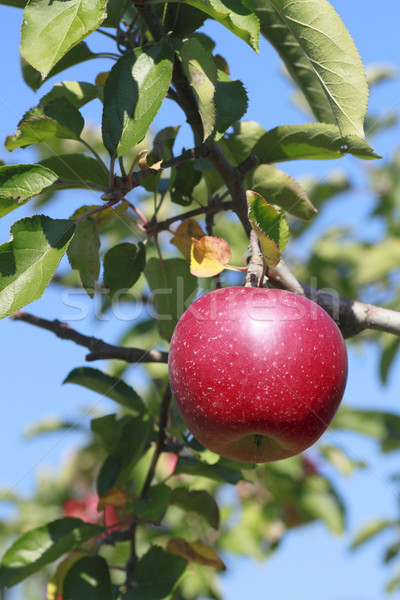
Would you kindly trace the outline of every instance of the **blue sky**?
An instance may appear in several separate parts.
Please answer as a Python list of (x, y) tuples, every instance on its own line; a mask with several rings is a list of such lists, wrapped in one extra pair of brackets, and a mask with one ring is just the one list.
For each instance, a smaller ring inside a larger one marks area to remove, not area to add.
[[(287, 535), (280, 551), (264, 565), (256, 565), (249, 560), (228, 558), (228, 573), (223, 580), (226, 600), (242, 600), (245, 594), (289, 600), (295, 595), (297, 600), (383, 600), (383, 587), (392, 570), (381, 565), (382, 544), (373, 543), (354, 554), (349, 551), (349, 545), (358, 528), (374, 516), (397, 517), (398, 501), (388, 477), (398, 468), (399, 453), (381, 459), (373, 442), (356, 436), (343, 436), (340, 441), (349, 447), (354, 456), (367, 461), (368, 468), (347, 479), (331, 473), (348, 506), (348, 531), (344, 536), (332, 538), (320, 523)], [(74, 420), (96, 404), (96, 409), (109, 411), (113, 409), (111, 402), (79, 389), (60, 385), (70, 369), (84, 364), (84, 350), (25, 324), (5, 320), (0, 323), (3, 411), (0, 428), (3, 458), (0, 473), (0, 489), (12, 489), (21, 494), (29, 494), (40, 471), (56, 469), (81, 439), (77, 434), (54, 434), (35, 440), (27, 440), (22, 436), (27, 427), (51, 414)], [(247, 118), (257, 120), (267, 129), (283, 123), (297, 123), (305, 119), (289, 102), (290, 85), (280, 74), (279, 60), (275, 52), (263, 42), (259, 57), (216, 23), (206, 28), (217, 41), (217, 50), (229, 59), (232, 77), (243, 80), (249, 94), (250, 102)], [(93, 80), (96, 73), (111, 68), (111, 61), (94, 61), (51, 80), (36, 94), (26, 87), (20, 75), (17, 41), (22, 14), (19, 10), (0, 6), (1, 81), (0, 102), (0, 139), (14, 131), (22, 114), (36, 103), (56, 82), (65, 79)], [(335, 0), (331, 2), (351, 32), (365, 64), (376, 62), (391, 62), (400, 66), (398, 31), (400, 12), (398, 0), (384, 0), (379, 4), (362, 0)], [(382, 388), (377, 379), (377, 353), (372, 347), (350, 352), (350, 372), (345, 401), (352, 406), (398, 411), (399, 359), (395, 363), (388, 387)], [(343, 197), (343, 214), (326, 211), (323, 215), (324, 226), (336, 222), (354, 222), (365, 214), (373, 199), (359, 195)], [(371, 99), (371, 108), (381, 111), (396, 109), (400, 112), (400, 79), (377, 88)], [(335, 162), (290, 164), (290, 171), (321, 176), (334, 168), (348, 168), (355, 178), (359, 167), (351, 157)], [(57, 291), (50, 290), (28, 310), (49, 318), (61, 318), (65, 310)], [(387, 160), (399, 145), (399, 127), (374, 139), (374, 148)], [(114, 342), (116, 333), (111, 323), (103, 322), (99, 328), (92, 315), (75, 326), (86, 334), (96, 328), (96, 335)], [(61, 195), (59, 206), (53, 209), (56, 216), (67, 216), (85, 200), (80, 191)], [(156, 126), (184, 123), (182, 115), (167, 102), (157, 118)], [(0, 244), (8, 240), (10, 223), (29, 213), (29, 207), (24, 207), (0, 221)], [(14, 162), (27, 162), (33, 158), (30, 150), (8, 153), (0, 148), (0, 158)], [(95, 122), (101, 119), (100, 103), (85, 107), (85, 117)], [(8, 514), (11, 508), (4, 502), (0, 507), (0, 514)], [(89, 45), (93, 48), (105, 41), (98, 36)], [(129, 371), (129, 380), (135, 380), (135, 367)], [(329, 432), (323, 441), (334, 440)], [(88, 416), (82, 416), (82, 422), (88, 425)]]

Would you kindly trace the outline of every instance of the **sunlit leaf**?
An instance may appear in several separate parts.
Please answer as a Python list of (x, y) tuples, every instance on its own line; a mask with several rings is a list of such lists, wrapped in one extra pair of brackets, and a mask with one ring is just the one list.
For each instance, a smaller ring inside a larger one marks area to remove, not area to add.
[(104, 106), (102, 124), (102, 132), (104, 144), (111, 156), (121, 156), (140, 141), (145, 136), (165, 97), (172, 77), (173, 53), (171, 45), (164, 39), (157, 44), (145, 46), (129, 51), (120, 58), (111, 70), (104, 89)]
[(217, 80), (217, 68), (214, 59), (210, 52), (206, 51), (199, 40), (195, 38), (191, 38), (184, 42), (180, 51), (180, 56), (182, 60), (182, 67), (193, 91), (197, 104), (203, 127), (203, 141), (209, 137), (213, 131), (216, 119), (216, 112), (214, 102), (214, 97)]
[(359, 158), (368, 159), (381, 158), (363, 139), (353, 135), (343, 137), (338, 128), (333, 125), (322, 123), (310, 123), (301, 125), (283, 125), (266, 132), (257, 142), (251, 151), (257, 155), (261, 163), (273, 163), (291, 160), (308, 159), (320, 160), (325, 159), (335, 159), (350, 154)]
[(82, 0), (70, 0), (66, 2), (56, 0), (50, 3), (46, 0), (37, 0), (33, 2), (29, 2), (24, 12), (21, 33), (21, 54), (29, 64), (46, 77), (59, 60), (65, 56), (69, 50), (78, 44), (101, 24), (106, 15), (107, 0), (95, 0), (89, 3)]
[(355, 45), (350, 35), (339, 16), (327, 0), (310, 0), (306, 2), (299, 0), (250, 0), (249, 4), (253, 9), (260, 20), (262, 34), (275, 46), (290, 74), (305, 96), (317, 119), (322, 122), (335, 124), (343, 136), (350, 135), (364, 137), (363, 126), (367, 108), (368, 96), (368, 89), (363, 65)]
[(41, 527), (29, 531), (18, 538), (3, 556), (0, 567), (0, 586), (12, 586), (40, 570), (47, 565), (55, 561), (65, 554), (80, 546), (84, 542), (95, 537), (101, 533), (102, 529), (98, 526), (86, 523), (79, 519), (67, 517), (59, 519)]
[(260, 242), (262, 251), (266, 264), (273, 267), (277, 266), (281, 257), (281, 253), (284, 249), (288, 240), (289, 230), (287, 222), (283, 215), (278, 212), (272, 205), (268, 204), (262, 196), (252, 191), (247, 191), (247, 197), (249, 208), (249, 221)]
[(0, 246), (0, 318), (11, 314), (31, 302), (41, 297), (54, 274), (62, 257), (65, 253), (75, 230), (75, 224), (68, 220), (55, 220), (42, 215), (37, 215), (22, 219), (11, 226), (11, 240)]
[(187, 219), (182, 222), (175, 231), (174, 236), (171, 240), (171, 243), (177, 247), (184, 256), (186, 260), (190, 263), (192, 240), (201, 238), (206, 235), (197, 221), (193, 219)]
[(369, 541), (382, 532), (395, 526), (397, 524), (393, 521), (385, 520), (376, 520), (378, 521), (373, 521), (364, 526), (353, 541), (352, 544), (352, 550), (356, 549), (365, 543)]
[(51, 186), (58, 178), (57, 174), (53, 172), (50, 168), (36, 164), (21, 164), (17, 165), (10, 165), (0, 166), (0, 218), (22, 205), (32, 198), (38, 195)]
[(258, 51), (258, 44), (260, 27), (258, 19), (245, 3), (235, 0), (188, 0), (187, 3), (197, 8), (210, 16), (226, 27), (233, 33), (242, 39), (247, 43), (256, 51)]
[(107, 397), (137, 413), (142, 414), (146, 412), (145, 407), (141, 399), (135, 391), (120, 378), (114, 377), (94, 368), (86, 367), (80, 367), (71, 371), (65, 379), (63, 383), (72, 383), (80, 385), (101, 395)]
[(44, 105), (58, 98), (65, 98), (74, 106), (78, 109), (97, 97), (97, 87), (94, 85), (86, 82), (72, 81), (63, 81), (63, 82), (55, 84), (51, 91), (46, 94), (40, 101), (40, 105)]
[(298, 217), (305, 220), (309, 220), (316, 214), (317, 210), (312, 204), (306, 193), (297, 181), (273, 165), (262, 164), (253, 169), (248, 176), (246, 182), (248, 188), (264, 197), (268, 199), (269, 204), (277, 205), (285, 211)]
[(5, 143), (5, 147), (10, 151), (20, 147), (24, 148), (35, 143), (40, 143), (49, 138), (71, 139), (78, 140), (83, 129), (84, 125), (84, 120), (78, 109), (65, 98), (58, 98), (44, 106), (39, 106), (26, 113), (21, 121), (15, 134), (7, 136)]
[(21, 56), (21, 66), (23, 78), (26, 84), (35, 91), (38, 89), (50, 78), (70, 67), (92, 59), (97, 58), (97, 54), (90, 50), (85, 42), (82, 42), (70, 49), (67, 53), (50, 71), (45, 79), (43, 79), (41, 73), (35, 69)]
[(191, 250), (190, 269), (193, 276), (200, 277), (210, 277), (216, 275), (225, 269), (231, 259), (231, 253), (229, 245), (224, 239), (211, 236), (205, 236), (197, 240), (193, 238)]

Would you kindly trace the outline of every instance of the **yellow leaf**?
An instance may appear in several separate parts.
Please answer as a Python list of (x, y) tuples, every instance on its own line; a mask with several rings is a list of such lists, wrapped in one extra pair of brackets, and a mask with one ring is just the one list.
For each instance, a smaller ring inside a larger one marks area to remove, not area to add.
[(224, 239), (211, 236), (203, 236), (202, 238), (192, 240), (190, 259), (190, 270), (192, 274), (198, 277), (210, 277), (218, 274), (224, 270), (231, 259), (231, 252), (228, 244)]
[(119, 488), (112, 488), (106, 492), (100, 497), (97, 508), (99, 512), (105, 509), (106, 506), (111, 505), (117, 508), (125, 508), (127, 503), (128, 499), (127, 493), (123, 490)]
[(183, 255), (189, 264), (190, 263), (191, 249), (193, 239), (200, 239), (205, 235), (199, 223), (193, 219), (187, 219), (180, 224), (176, 230), (174, 236), (171, 240), (171, 243), (174, 244)]
[(95, 83), (96, 85), (104, 88), (104, 87), (109, 75), (109, 72), (101, 72), (96, 76)]
[(178, 555), (188, 561), (191, 561), (200, 564), (213, 567), (220, 570), (226, 570), (226, 566), (222, 560), (211, 545), (206, 544), (200, 540), (190, 543), (180, 538), (172, 538), (168, 543), (166, 549), (170, 553)]

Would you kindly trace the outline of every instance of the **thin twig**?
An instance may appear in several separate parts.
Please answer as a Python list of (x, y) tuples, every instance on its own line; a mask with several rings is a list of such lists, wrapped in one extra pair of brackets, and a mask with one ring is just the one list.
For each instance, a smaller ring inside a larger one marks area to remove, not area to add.
[(87, 336), (71, 328), (68, 324), (55, 320), (51, 321), (24, 311), (19, 310), (10, 317), (13, 320), (23, 321), (43, 329), (50, 331), (60, 338), (72, 341), (79, 345), (89, 349), (90, 353), (86, 357), (86, 361), (92, 361), (106, 359), (116, 359), (131, 363), (141, 362), (144, 363), (168, 363), (168, 352), (156, 350), (146, 350), (137, 348), (123, 347), (115, 346), (97, 338), (91, 336)]
[[(159, 428), (157, 440), (152, 460), (147, 476), (140, 495), (141, 499), (145, 498), (153, 480), (158, 460), (164, 449), (166, 435), (165, 430), (167, 426), (169, 409), (172, 395), (169, 384), (167, 384), (159, 410), (159, 420), (158, 422)], [(130, 529), (129, 535), (130, 545), (130, 556), (127, 565), (127, 576), (126, 583), (128, 588), (132, 587), (135, 583), (135, 572), (137, 563), (136, 540), (137, 523), (133, 523)]]
[(168, 421), (168, 416), (171, 399), (171, 392), (169, 384), (167, 384), (159, 410), (159, 423), (158, 421), (159, 429), (155, 450), (146, 480), (141, 493), (141, 498), (145, 497), (154, 477), (156, 467), (160, 454), (163, 452), (165, 440), (165, 431)]
[(181, 214), (173, 216), (163, 221), (151, 223), (147, 229), (147, 232), (150, 234), (157, 233), (164, 230), (168, 230), (172, 224), (178, 221), (186, 220), (200, 215), (207, 214), (214, 214), (219, 212), (228, 210), (232, 210), (233, 206), (233, 202), (231, 201), (213, 205), (203, 206)]

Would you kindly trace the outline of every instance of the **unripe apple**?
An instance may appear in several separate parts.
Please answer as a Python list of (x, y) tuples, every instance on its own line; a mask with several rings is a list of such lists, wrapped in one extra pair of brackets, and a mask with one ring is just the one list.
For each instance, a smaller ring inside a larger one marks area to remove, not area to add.
[(347, 377), (347, 353), (342, 334), (333, 320), (321, 307), (307, 298), (282, 290), (259, 288), (229, 287), (212, 291), (196, 300), (181, 317), (172, 336), (169, 358), (169, 369), (171, 389), (179, 411), (186, 425), (197, 440), (207, 448), (225, 457), (246, 462), (268, 462), (282, 459), (298, 454), (313, 444), (328, 427), (343, 396)]

